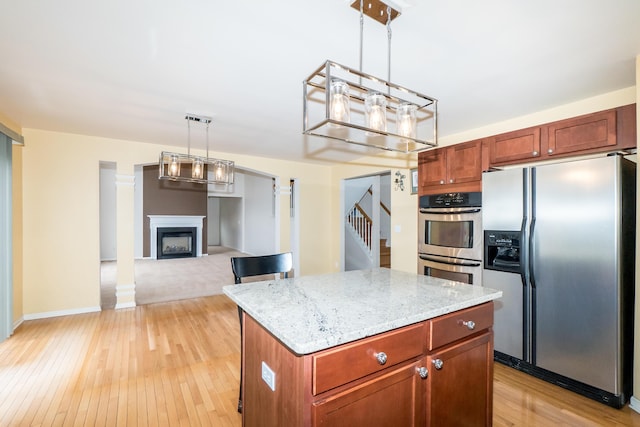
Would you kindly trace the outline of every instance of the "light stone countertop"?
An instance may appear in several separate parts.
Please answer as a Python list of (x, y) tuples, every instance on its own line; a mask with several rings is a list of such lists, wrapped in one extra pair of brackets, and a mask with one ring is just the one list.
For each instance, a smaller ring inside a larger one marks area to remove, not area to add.
[(266, 281), (224, 286), (222, 291), (249, 315), (296, 354), (307, 354), (398, 328), (493, 300), (502, 296), (502, 292), (485, 287), (468, 285), (457, 282), (382, 268)]

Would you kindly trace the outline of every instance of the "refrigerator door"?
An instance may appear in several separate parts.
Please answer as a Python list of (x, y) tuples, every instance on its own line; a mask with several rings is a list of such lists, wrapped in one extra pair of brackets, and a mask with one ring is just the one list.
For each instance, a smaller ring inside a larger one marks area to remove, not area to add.
[(601, 158), (536, 167), (533, 172), (533, 181), (531, 253), (532, 267), (531, 282), (534, 299), (534, 363), (540, 367), (615, 394), (620, 392), (620, 337), (618, 301), (619, 297), (619, 227), (620, 191), (617, 185), (619, 178), (619, 157)]
[(526, 170), (519, 168), (484, 173), (482, 179), (482, 222), (484, 230), (495, 230), (516, 231), (521, 230), (524, 213), (524, 178)]
[[(527, 360), (525, 341), (528, 337), (525, 333), (525, 289), (521, 275), (517, 273), (498, 271), (484, 268), (482, 280), (483, 285), (503, 292), (502, 298), (494, 301), (494, 349), (509, 356), (515, 357), (522, 360)], [(519, 168), (484, 173), (482, 180), (483, 185), (482, 194), (483, 230), (521, 231), (525, 217), (526, 205), (524, 187), (528, 170)], [(485, 241), (485, 250), (484, 259), (487, 259), (487, 241)]]

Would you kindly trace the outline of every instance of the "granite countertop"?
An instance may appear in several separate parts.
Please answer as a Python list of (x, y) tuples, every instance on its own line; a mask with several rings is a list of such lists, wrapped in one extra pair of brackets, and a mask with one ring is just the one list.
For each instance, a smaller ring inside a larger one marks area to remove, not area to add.
[(455, 311), (487, 302), (502, 296), (502, 292), (484, 287), (467, 285), (457, 282), (382, 268), (265, 281), (224, 286), (222, 291), (247, 313), (296, 354), (307, 354), (415, 323)]

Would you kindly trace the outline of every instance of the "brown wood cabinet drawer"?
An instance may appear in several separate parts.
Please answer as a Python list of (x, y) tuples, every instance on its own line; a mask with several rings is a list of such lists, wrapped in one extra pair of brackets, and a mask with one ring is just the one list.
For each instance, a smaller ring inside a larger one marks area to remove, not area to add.
[[(423, 354), (427, 329), (424, 322), (375, 336), (350, 344), (341, 345), (333, 349), (320, 352), (313, 356), (312, 366), (313, 374), (313, 394), (315, 395), (358, 379)], [(377, 358), (380, 353), (384, 353), (387, 361), (382, 365)]]
[(428, 349), (429, 351), (491, 327), (493, 323), (493, 302), (489, 302), (484, 304), (459, 311), (433, 319), (430, 323), (430, 332), (428, 342)]

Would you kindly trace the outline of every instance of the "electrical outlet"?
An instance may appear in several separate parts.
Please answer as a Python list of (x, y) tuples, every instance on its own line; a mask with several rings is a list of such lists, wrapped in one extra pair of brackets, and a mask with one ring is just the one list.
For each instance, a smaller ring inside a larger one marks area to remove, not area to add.
[(276, 378), (276, 374), (263, 360), (262, 365), (262, 377), (263, 381), (267, 384), (272, 391), (275, 391)]

